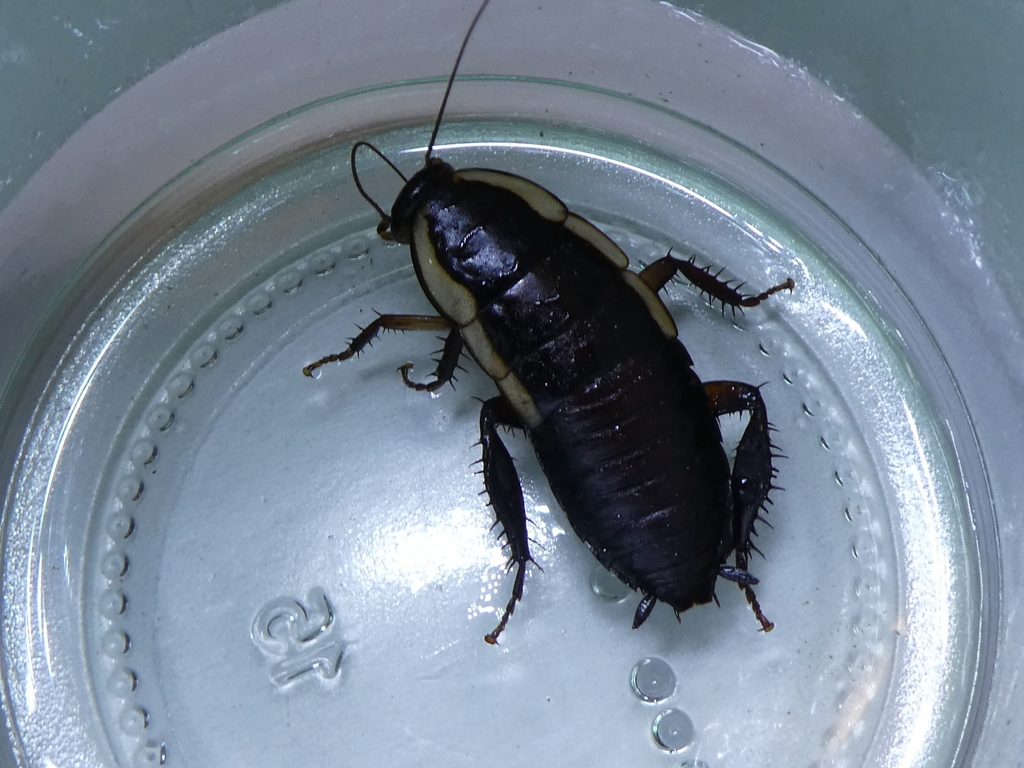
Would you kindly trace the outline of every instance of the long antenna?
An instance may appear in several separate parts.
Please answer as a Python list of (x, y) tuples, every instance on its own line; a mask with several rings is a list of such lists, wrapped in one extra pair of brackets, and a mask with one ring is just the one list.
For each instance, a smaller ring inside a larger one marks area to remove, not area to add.
[(408, 182), (407, 178), (396, 166), (393, 162), (389, 159), (376, 147), (372, 144), (366, 141), (358, 141), (353, 146), (350, 153), (350, 166), (354, 181), (358, 191), (363, 197), (378, 213), (383, 221), (390, 223), (390, 218), (380, 205), (371, 198), (364, 188), (359, 178), (356, 165), (356, 154), (361, 147), (365, 147), (372, 151), (386, 163), (402, 178), (403, 182)]
[(488, 4), (491, 0), (483, 0), (472, 21), (465, 35), (459, 50), (451, 73), (449, 77), (438, 114), (428, 144), (425, 156), (425, 162), (429, 163), (434, 144), (436, 140), (451, 90), (462, 58), (470, 38), (477, 23)]

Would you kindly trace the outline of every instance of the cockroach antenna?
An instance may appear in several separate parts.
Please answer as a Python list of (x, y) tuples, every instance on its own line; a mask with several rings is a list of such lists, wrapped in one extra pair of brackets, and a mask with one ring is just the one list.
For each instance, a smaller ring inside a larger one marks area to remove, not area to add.
[(454, 65), (448, 79), (441, 103), (425, 153), (425, 163), (429, 164), (432, 152), (445, 111), (448, 100), (463, 56), (470, 38), (476, 25), (491, 0), (484, 0), (475, 14), (465, 35), (455, 60)]
[(402, 178), (403, 182), (408, 182), (407, 178), (397, 167), (393, 162), (389, 159), (375, 146), (369, 142), (365, 141), (358, 141), (353, 146), (350, 153), (350, 164), (351, 170), (355, 184), (359, 193), (377, 212), (381, 217), (382, 221), (390, 222), (390, 218), (380, 205), (371, 198), (364, 188), (359, 178), (356, 163), (356, 156), (359, 149), (363, 147), (367, 148), (373, 152), (389, 166)]
[[(375, 210), (380, 215), (381, 220), (377, 228), (378, 234), (385, 239), (391, 239), (387, 231), (392, 219), (364, 188), (359, 177), (356, 162), (357, 153), (362, 148), (369, 149), (391, 167), (405, 182), (409, 179), (376, 146), (366, 141), (358, 141), (353, 145), (350, 155), (350, 165), (354, 181), (359, 193)], [(428, 144), (425, 156), (425, 164), (430, 164), (432, 152), (445, 111), (449, 96), (465, 50), (475, 27), (490, 0), (484, 0), (473, 18), (460, 46), (454, 65), (448, 79), (441, 103)]]

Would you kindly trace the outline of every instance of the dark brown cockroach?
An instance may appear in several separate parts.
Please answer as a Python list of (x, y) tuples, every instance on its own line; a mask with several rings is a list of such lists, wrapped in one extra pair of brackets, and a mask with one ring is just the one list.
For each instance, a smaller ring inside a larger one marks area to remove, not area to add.
[[(719, 576), (739, 584), (764, 631), (774, 627), (762, 612), (752, 588), (758, 581), (747, 571), (754, 527), (773, 487), (773, 455), (765, 406), (757, 386), (731, 381), (702, 382), (657, 291), (678, 274), (725, 307), (753, 307), (780, 290), (794, 288), (792, 278), (757, 295), (745, 295), (689, 261), (667, 255), (636, 273), (621, 249), (591, 223), (569, 211), (555, 195), (524, 178), (492, 169), (455, 169), (431, 155), (453, 80), (469, 37), (488, 2), (484, 0), (462, 42), (428, 145), (424, 168), (407, 180), (388, 215), (364, 192), (354, 165), (358, 149), (373, 146), (361, 141), (352, 148), (352, 173), (358, 189), (381, 216), (380, 235), (409, 245), (417, 277), (438, 316), (381, 314), (338, 352), (305, 367), (306, 376), (328, 362), (345, 360), (361, 352), (382, 330), (422, 330), (447, 332), (443, 352), (429, 384), (411, 381), (408, 364), (399, 369), (407, 387), (432, 392), (450, 381), (464, 349), (496, 383), (499, 395), (482, 403), (480, 424), (484, 486), (516, 567), (511, 597), (497, 627), (484, 638), (495, 644), (523, 594), (526, 564), (531, 561), (521, 480), (496, 427), (524, 429), (569, 523), (603, 565), (642, 596), (632, 625), (639, 628), (659, 599), (679, 613), (714, 599)], [(717, 418), (738, 411), (750, 415), (730, 470)]]

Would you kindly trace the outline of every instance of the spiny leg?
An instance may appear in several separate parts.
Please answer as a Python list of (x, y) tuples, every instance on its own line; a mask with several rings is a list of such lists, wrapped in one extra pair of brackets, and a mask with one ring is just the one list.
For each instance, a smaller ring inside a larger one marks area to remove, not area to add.
[(772, 295), (782, 290), (792, 290), (795, 284), (792, 278), (788, 278), (783, 282), (759, 294), (743, 294), (738, 289), (743, 285), (733, 286), (718, 278), (718, 274), (712, 273), (710, 269), (697, 266), (693, 259), (685, 260), (674, 257), (671, 253), (652, 263), (640, 272), (641, 279), (655, 291), (661, 290), (675, 274), (680, 273), (693, 285), (713, 299), (721, 302), (723, 307), (729, 306), (734, 309), (744, 307), (754, 307)]
[(358, 354), (376, 338), (381, 330), (409, 331), (451, 331), (451, 325), (446, 319), (437, 316), (384, 314), (379, 315), (356, 336), (350, 340), (346, 349), (341, 352), (325, 356), (303, 368), (303, 374), (312, 377), (314, 371), (328, 363), (344, 361)]
[(754, 526), (769, 499), (769, 492), (777, 487), (772, 484), (776, 473), (772, 461), (774, 457), (766, 409), (758, 388), (741, 382), (715, 381), (704, 384), (715, 417), (744, 411), (749, 414), (749, 420), (738, 445), (732, 472), (733, 518), (733, 533), (736, 556), (736, 568), (724, 566), (720, 575), (737, 583), (743, 591), (763, 630), (770, 631), (775, 625), (764, 616), (751, 585), (758, 583), (748, 572), (749, 553), (757, 548), (751, 543), (751, 536), (755, 534)]
[(511, 456), (498, 435), (496, 427), (500, 425), (516, 428), (523, 428), (518, 417), (503, 398), (497, 397), (484, 402), (480, 414), (481, 445), (483, 449), (482, 460), (485, 492), (496, 517), (496, 523), (501, 525), (510, 552), (509, 567), (516, 567), (516, 573), (511, 596), (504, 613), (495, 629), (484, 638), (489, 644), (497, 644), (497, 639), (505, 627), (524, 591), (525, 567), (528, 562), (534, 562), (529, 550), (525, 508), (521, 484)]
[(427, 383), (419, 383), (411, 381), (408, 376), (413, 367), (413, 363), (405, 363), (398, 369), (406, 386), (415, 390), (433, 392), (454, 379), (454, 373), (464, 346), (462, 337), (458, 329), (452, 328), (445, 339), (443, 350), (440, 358), (436, 360), (437, 365), (433, 373), (434, 380)]
[[(744, 592), (746, 598), (750, 606), (761, 626), (761, 630), (765, 632), (770, 632), (775, 627), (774, 623), (766, 617), (761, 608), (759, 602), (751, 585), (737, 582), (740, 587)], [(736, 556), (737, 568), (746, 572), (748, 565), (748, 558), (747, 553), (737, 549)]]
[(736, 503), (736, 525), (734, 529), (737, 544), (749, 548), (749, 538), (772, 489), (775, 472), (772, 461), (774, 457), (766, 408), (758, 387), (746, 383), (730, 381), (712, 381), (704, 384), (715, 417), (736, 413), (748, 413), (749, 419), (738, 445), (732, 473), (733, 498)]

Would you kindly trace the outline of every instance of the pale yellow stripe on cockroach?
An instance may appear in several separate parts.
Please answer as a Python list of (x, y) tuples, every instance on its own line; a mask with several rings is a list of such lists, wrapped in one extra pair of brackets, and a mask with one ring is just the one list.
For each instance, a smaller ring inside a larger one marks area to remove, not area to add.
[(603, 232), (587, 220), (575, 214), (570, 213), (564, 224), (565, 228), (580, 237), (600, 252), (607, 260), (620, 269), (626, 269), (629, 264), (628, 258), (621, 248)]
[(621, 270), (624, 279), (641, 297), (648, 311), (667, 337), (673, 338), (677, 336), (677, 326), (657, 293), (642, 280), (639, 275), (628, 270), (629, 260), (620, 247), (603, 232), (585, 219), (575, 214), (569, 214), (565, 223), (566, 228), (586, 241), (605, 257), (610, 262)]
[(524, 426), (531, 429), (536, 428), (543, 421), (543, 417), (534, 400), (514, 372), (510, 372), (504, 378), (495, 380), (496, 386), (519, 417)]
[(462, 169), (454, 172), (453, 177), (455, 181), (481, 182), (501, 188), (514, 193), (522, 199), (540, 216), (556, 224), (563, 224), (569, 215), (568, 210), (564, 203), (549, 191), (529, 180), (517, 175), (486, 169)]
[(461, 334), (464, 342), (474, 359), (485, 373), (496, 381), (509, 375), (510, 369), (501, 356), (496, 352), (479, 320), (475, 321), (461, 328)]
[(622, 274), (627, 284), (635, 290), (641, 297), (648, 311), (667, 337), (675, 338), (678, 332), (676, 324), (662, 301), (655, 291), (645, 283), (639, 275), (628, 270), (623, 270)]
[(467, 326), (475, 320), (478, 306), (475, 298), (466, 287), (456, 282), (439, 264), (433, 244), (429, 236), (428, 222), (422, 213), (418, 213), (414, 220), (412, 230), (412, 252), (417, 265), (422, 287), (444, 316), (460, 326)]

